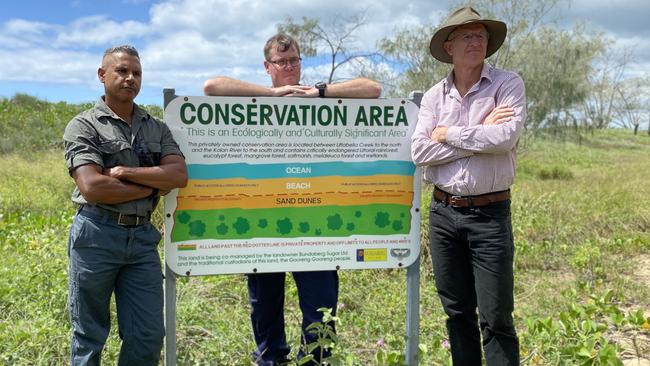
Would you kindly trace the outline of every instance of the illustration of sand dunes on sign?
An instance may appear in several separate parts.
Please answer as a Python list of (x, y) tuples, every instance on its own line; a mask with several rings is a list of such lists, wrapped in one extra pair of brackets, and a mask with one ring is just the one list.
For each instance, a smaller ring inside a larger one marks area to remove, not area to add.
[(188, 166), (189, 181), (187, 187), (178, 191), (172, 242), (194, 239), (245, 239), (259, 237), (299, 237), (406, 234), (410, 232), (413, 185), (415, 166), (408, 161), (381, 161), (377, 162), (337, 162), (294, 164), (249, 164), (245, 163), (210, 165), (192, 164)]

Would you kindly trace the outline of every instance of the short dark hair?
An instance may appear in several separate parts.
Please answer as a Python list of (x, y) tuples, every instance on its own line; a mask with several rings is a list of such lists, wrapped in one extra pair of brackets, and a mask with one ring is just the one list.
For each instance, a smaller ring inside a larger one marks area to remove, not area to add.
[(108, 48), (104, 53), (103, 57), (117, 53), (125, 53), (128, 55), (136, 57), (139, 59), (139, 54), (135, 47), (134, 47), (130, 45), (119, 45), (121, 46), (116, 46)]
[(296, 40), (292, 37), (286, 34), (278, 33), (269, 39), (266, 43), (264, 50), (264, 56), (267, 61), (269, 61), (271, 50), (275, 49), (279, 52), (285, 52), (294, 47), (300, 56), (300, 49), (298, 44)]

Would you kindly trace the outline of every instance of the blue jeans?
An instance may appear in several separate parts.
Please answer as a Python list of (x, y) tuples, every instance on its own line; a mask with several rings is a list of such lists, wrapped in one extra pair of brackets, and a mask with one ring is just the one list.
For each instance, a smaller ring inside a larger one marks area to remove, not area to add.
[[(285, 272), (280, 273), (273, 273), (251, 274), (247, 275), (248, 280), (249, 300), (252, 306), (251, 319), (254, 336), (257, 346), (252, 356), (258, 366), (273, 366), (285, 363), (290, 350), (286, 342), (284, 314)], [(339, 281), (337, 271), (313, 271), (311, 272), (292, 272), (297, 287), (300, 307), (303, 315), (302, 326), (302, 342), (308, 344), (314, 342), (317, 337), (305, 330), (309, 325), (316, 322), (322, 322), (323, 313), (316, 310), (322, 307), (332, 309), (332, 314), (335, 315), (337, 303)], [(318, 362), (320, 359), (320, 347), (312, 352)], [(329, 350), (324, 350), (323, 357), (329, 357)], [(298, 358), (302, 357), (304, 353), (300, 352)], [(335, 324), (330, 324), (333, 328)]]
[(71, 227), (68, 246), (69, 262), (69, 310), (73, 331), (71, 343), (71, 365), (100, 365), (101, 353), (110, 329), (110, 297), (115, 294), (119, 335), (122, 341), (118, 365), (158, 365), (164, 337), (162, 276), (161, 264), (157, 249), (157, 245), (161, 237), (159, 232), (150, 224), (129, 227), (119, 226), (108, 218), (81, 211), (76, 216)]
[(513, 259), (514, 251), (509, 200), (480, 207), (455, 208), (433, 200), (431, 204), (429, 223), (431, 255), (436, 285), (441, 302), (448, 317), (447, 324), (453, 364), (465, 366), (481, 366), (481, 334), (487, 365), (493, 366), (519, 365), (519, 353), (518, 340), (513, 323), (512, 314), (514, 308), (513, 291)]

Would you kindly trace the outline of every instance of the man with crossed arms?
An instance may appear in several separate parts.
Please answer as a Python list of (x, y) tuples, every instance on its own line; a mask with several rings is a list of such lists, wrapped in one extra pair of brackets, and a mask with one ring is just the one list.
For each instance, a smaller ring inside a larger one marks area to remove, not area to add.
[(110, 299), (114, 292), (121, 347), (117, 365), (158, 366), (164, 337), (163, 312), (163, 284), (161, 263), (157, 248), (161, 235), (150, 220), (159, 198), (171, 190), (187, 185), (187, 173), (184, 157), (167, 126), (151, 116), (133, 101), (140, 91), (143, 74), (139, 54), (132, 46), (124, 45), (106, 49), (97, 75), (104, 88), (104, 95), (98, 99), (94, 107), (79, 114), (68, 123), (63, 136), (68, 170), (76, 185), (71, 200), (80, 206), (71, 226), (68, 244), (69, 263), (69, 308), (72, 331), (70, 365), (89, 366), (100, 365), (102, 352), (110, 329)]
[(453, 69), (448, 76), (426, 92), (422, 100), (416, 129), (412, 137), (412, 158), (417, 165), (425, 167), (424, 180), (434, 185), (429, 222), (430, 246), (436, 286), (444, 309), (448, 316), (447, 325), (454, 365), (481, 366), (481, 334), (487, 365), (519, 365), (518, 340), (513, 323), (513, 259), (514, 249), (510, 209), (510, 187), (514, 180), (517, 143), (527, 114), (523, 80), (516, 73), (497, 69), (486, 63), (485, 59), (497, 51), (505, 39), (507, 28), (504, 22), (484, 19), (472, 8), (464, 7), (454, 12), (442, 27), (435, 32), (430, 43), (431, 54), (439, 61), (453, 64)]

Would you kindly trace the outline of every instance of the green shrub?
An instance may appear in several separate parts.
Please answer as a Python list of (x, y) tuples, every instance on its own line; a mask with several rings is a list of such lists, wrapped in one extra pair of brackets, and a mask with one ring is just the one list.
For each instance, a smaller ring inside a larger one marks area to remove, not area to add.
[(541, 168), (537, 173), (538, 177), (543, 180), (553, 179), (558, 180), (568, 180), (573, 179), (573, 173), (568, 169), (564, 167), (558, 166), (551, 166), (553, 167)]

